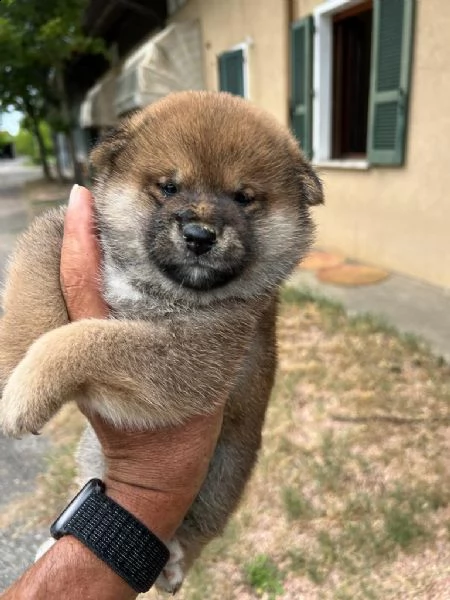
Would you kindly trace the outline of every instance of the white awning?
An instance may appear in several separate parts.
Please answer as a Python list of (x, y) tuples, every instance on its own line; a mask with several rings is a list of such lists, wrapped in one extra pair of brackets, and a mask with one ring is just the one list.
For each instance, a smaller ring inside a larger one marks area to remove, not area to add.
[(172, 92), (176, 91), (194, 89), (203, 89), (201, 36), (199, 22), (193, 21), (172, 24), (149, 40), (137, 50), (124, 62), (121, 73), (117, 79), (115, 102), (115, 111), (117, 116), (132, 110), (143, 107)]
[(89, 90), (80, 108), (80, 125), (82, 128), (91, 127), (96, 127), (101, 128), (114, 126), (117, 121), (114, 105), (116, 86), (116, 75), (110, 70), (94, 87)]

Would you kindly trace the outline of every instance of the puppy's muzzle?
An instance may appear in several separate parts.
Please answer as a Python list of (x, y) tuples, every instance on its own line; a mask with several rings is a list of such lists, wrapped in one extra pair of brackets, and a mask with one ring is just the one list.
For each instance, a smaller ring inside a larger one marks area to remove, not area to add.
[(210, 227), (196, 223), (188, 223), (182, 227), (182, 233), (188, 249), (198, 255), (202, 255), (209, 251), (216, 242), (216, 231)]

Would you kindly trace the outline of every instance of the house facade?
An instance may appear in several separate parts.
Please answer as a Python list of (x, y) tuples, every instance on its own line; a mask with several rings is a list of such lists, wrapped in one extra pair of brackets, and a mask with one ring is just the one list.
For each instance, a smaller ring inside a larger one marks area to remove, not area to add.
[[(176, 89), (222, 89), (244, 96), (274, 114), (282, 123), (291, 126), (324, 181), (327, 206), (315, 209), (318, 231), (317, 245), (362, 261), (405, 273), (437, 285), (450, 287), (450, 202), (448, 198), (450, 171), (447, 161), (450, 120), (447, 107), (450, 90), (450, 42), (445, 32), (450, 31), (450, 4), (441, 0), (227, 0), (168, 0), (164, 25), (148, 32), (148, 37), (110, 70), (106, 77), (112, 90), (96, 96), (104, 118), (109, 111), (111, 121)], [(89, 102), (90, 91), (85, 97), (83, 127), (103, 127)]]

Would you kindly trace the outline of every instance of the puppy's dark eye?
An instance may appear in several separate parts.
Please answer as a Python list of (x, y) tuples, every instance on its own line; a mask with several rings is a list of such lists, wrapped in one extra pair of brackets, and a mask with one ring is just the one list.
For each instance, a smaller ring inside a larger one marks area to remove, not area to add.
[(235, 191), (233, 198), (236, 203), (242, 206), (247, 206), (253, 202), (254, 201), (254, 197), (247, 193), (243, 191), (237, 191), (236, 193)]
[(178, 193), (178, 189), (177, 185), (173, 182), (172, 181), (168, 181), (168, 182), (160, 184), (160, 188), (162, 193), (166, 196), (172, 196)]

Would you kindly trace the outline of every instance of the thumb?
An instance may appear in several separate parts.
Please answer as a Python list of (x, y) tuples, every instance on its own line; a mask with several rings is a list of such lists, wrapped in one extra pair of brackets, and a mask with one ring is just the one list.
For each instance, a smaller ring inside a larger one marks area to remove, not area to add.
[(93, 199), (91, 193), (85, 188), (75, 185), (72, 189), (64, 223), (64, 234), (61, 255), (60, 277), (64, 297), (70, 319), (75, 320), (83, 318), (105, 318), (108, 314), (108, 308), (100, 293), (100, 273), (101, 253), (95, 231), (95, 226), (93, 212)]

